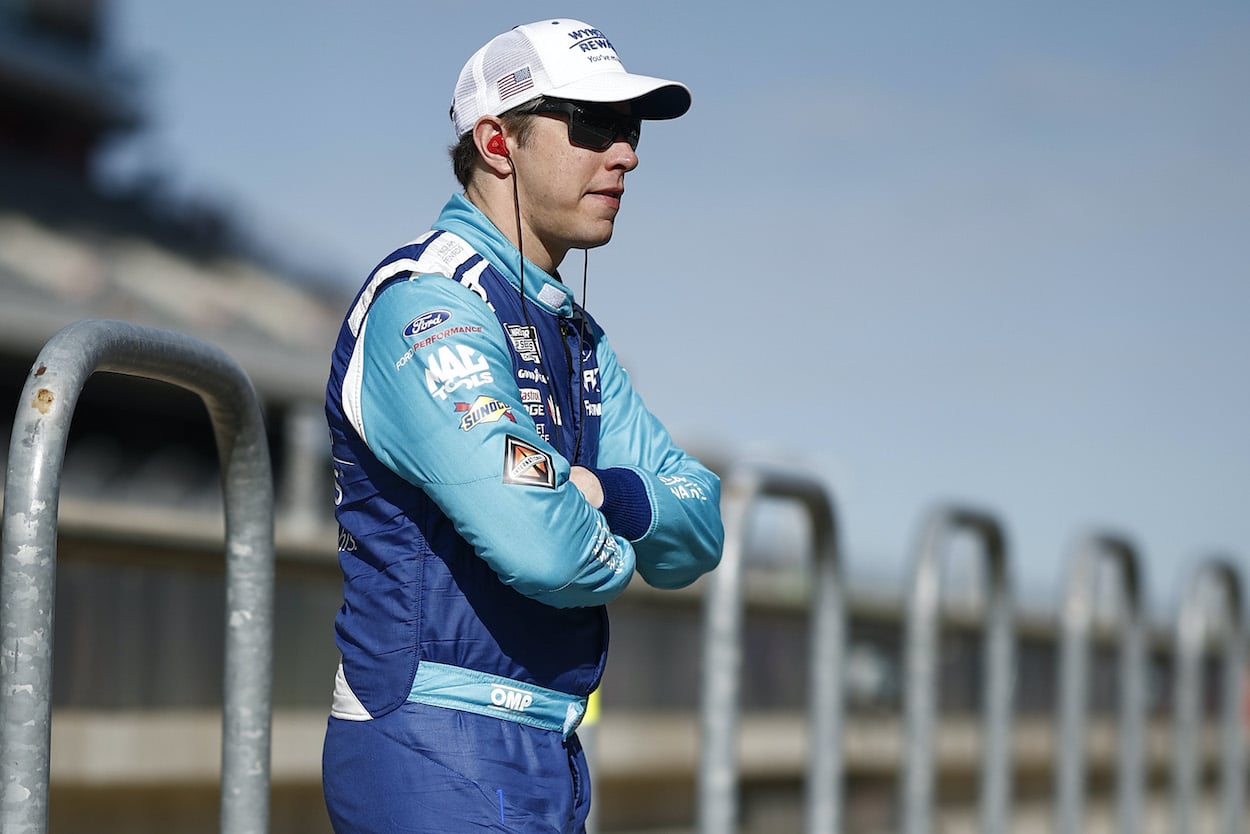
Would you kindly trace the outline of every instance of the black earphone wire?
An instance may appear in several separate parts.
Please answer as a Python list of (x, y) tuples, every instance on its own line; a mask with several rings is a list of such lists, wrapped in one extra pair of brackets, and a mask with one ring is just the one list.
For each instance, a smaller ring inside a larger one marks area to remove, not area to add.
[(578, 419), (575, 437), (575, 455), (580, 457), (582, 433), (585, 417), (584, 367), (586, 332), (586, 305), (588, 262), (588, 248), (583, 250), (583, 281), (580, 310), (577, 320), (578, 342), (578, 374), (576, 382), (576, 387), (578, 402)]
[(517, 247), (519, 258), (519, 280), (522, 312), (526, 323), (535, 339), (537, 335), (530, 320), (526, 303), (524, 265), (525, 259), (523, 251), (523, 233), (520, 215), (519, 194), (518, 181), (515, 164), (510, 155), (504, 156), (508, 162), (512, 171), (514, 205), (517, 239)]
[[(582, 433), (585, 416), (585, 402), (582, 389), (584, 382), (585, 303), (588, 269), (588, 250), (584, 248), (582, 300), (581, 311), (577, 318), (578, 352), (578, 373), (574, 385), (574, 395), (577, 400), (577, 419), (573, 452), (570, 463), (574, 463), (580, 456)], [(538, 346), (538, 334), (529, 316), (525, 288), (524, 272), (523, 233), (520, 214), (519, 189), (515, 164), (510, 155), (506, 157), (512, 171), (514, 210), (516, 225), (519, 266), (518, 270), (523, 318), (531, 336)], [(539, 350), (539, 364), (547, 378), (549, 387), (551, 377), (542, 359), (541, 347)]]

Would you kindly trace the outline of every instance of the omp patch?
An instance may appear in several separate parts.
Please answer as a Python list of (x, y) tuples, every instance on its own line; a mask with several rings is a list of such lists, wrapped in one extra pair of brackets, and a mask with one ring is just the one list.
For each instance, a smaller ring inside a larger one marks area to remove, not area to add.
[(516, 485), (535, 486), (551, 489), (555, 489), (555, 468), (551, 455), (540, 450), (511, 435), (505, 437), (505, 457), (502, 479), (504, 483)]

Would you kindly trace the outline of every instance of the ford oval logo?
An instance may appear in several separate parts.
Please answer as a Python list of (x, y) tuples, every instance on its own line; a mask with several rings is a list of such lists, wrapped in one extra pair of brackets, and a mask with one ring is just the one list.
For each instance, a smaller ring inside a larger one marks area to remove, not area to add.
[(415, 336), (443, 324), (451, 318), (451, 312), (444, 310), (434, 310), (422, 314), (408, 323), (403, 332), (404, 337)]

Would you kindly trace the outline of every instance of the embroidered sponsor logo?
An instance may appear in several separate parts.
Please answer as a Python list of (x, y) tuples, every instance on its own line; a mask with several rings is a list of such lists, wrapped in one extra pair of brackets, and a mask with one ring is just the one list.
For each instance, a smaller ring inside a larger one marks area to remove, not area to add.
[(408, 363), (418, 350), (429, 346), (439, 341), (455, 335), (481, 333), (482, 327), (474, 325), (449, 327), (412, 344), (395, 364), (396, 369), (400, 369)]
[(555, 468), (551, 455), (536, 448), (509, 434), (505, 439), (505, 458), (503, 470), (503, 483), (516, 485), (537, 486), (551, 489), (555, 488)]
[(559, 408), (551, 395), (548, 395), (546, 402), (548, 411), (555, 426), (563, 426), (561, 413)]
[(441, 400), (447, 399), (448, 394), (462, 388), (472, 388), (493, 382), (492, 374), (486, 359), (477, 351), (465, 345), (448, 346), (444, 345), (428, 358), (426, 366), (426, 380), (427, 388), (431, 396)]
[(337, 457), (333, 457), (334, 464), (333, 469), (334, 491), (334, 504), (336, 507), (341, 505), (344, 499), (343, 486), (343, 481), (345, 477), (344, 471), (342, 467), (354, 467), (358, 465), (351, 461), (342, 459)]
[(599, 368), (583, 369), (583, 387), (585, 391), (596, 391), (599, 387)]
[(446, 310), (433, 310), (426, 312), (410, 321), (403, 331), (404, 337), (412, 337), (446, 323), (451, 317), (451, 313)]
[(438, 260), (448, 265), (462, 262), (474, 252), (464, 241), (448, 234), (440, 234), (437, 238), (429, 243), (426, 250), (426, 254), (432, 255)]
[(541, 355), (536, 328), (528, 325), (506, 324), (506, 331), (515, 350), (523, 361), (537, 364), (541, 362)]
[(545, 412), (542, 400), (542, 394), (538, 389), (530, 388), (519, 388), (521, 401), (529, 414), (533, 417), (539, 417), (544, 416)]
[(592, 62), (607, 60), (619, 60), (614, 48), (610, 42), (599, 29), (588, 28), (575, 30), (568, 33), (573, 42), (569, 49), (577, 49), (584, 53), (591, 53), (587, 56)]
[(593, 552), (598, 561), (605, 566), (615, 574), (620, 574), (624, 568), (624, 561), (620, 546), (605, 522), (599, 517), (596, 521), (596, 540), (593, 547)]
[(482, 395), (477, 397), (473, 403), (457, 402), (453, 405), (456, 413), (465, 413), (460, 422), (461, 430), (467, 432), (481, 423), (494, 422), (504, 418), (515, 424), (516, 420), (511, 411), (511, 406), (499, 400)]
[(491, 705), (496, 708), (514, 712), (524, 712), (533, 704), (533, 695), (527, 691), (501, 685), (495, 685), (491, 687), (489, 696)]
[(341, 552), (354, 552), (359, 548), (356, 540), (352, 534), (340, 526), (338, 534), (338, 550)]
[(585, 399), (584, 404), (585, 415), (592, 417), (601, 417), (602, 413), (602, 404), (598, 402), (593, 402)]
[(539, 383), (544, 385), (548, 384), (548, 379), (544, 373), (536, 369), (519, 368), (516, 372), (516, 376), (518, 380), (526, 380)]
[(702, 485), (683, 476), (660, 476), (660, 481), (667, 486), (675, 497), (682, 500), (692, 500), (707, 501), (708, 497)]

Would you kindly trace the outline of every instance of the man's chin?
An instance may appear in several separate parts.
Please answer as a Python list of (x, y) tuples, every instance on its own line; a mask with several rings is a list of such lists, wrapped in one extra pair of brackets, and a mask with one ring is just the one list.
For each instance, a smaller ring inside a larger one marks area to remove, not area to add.
[(607, 220), (586, 236), (586, 239), (577, 247), (587, 249), (600, 247), (607, 244), (611, 240), (614, 229), (614, 220)]

